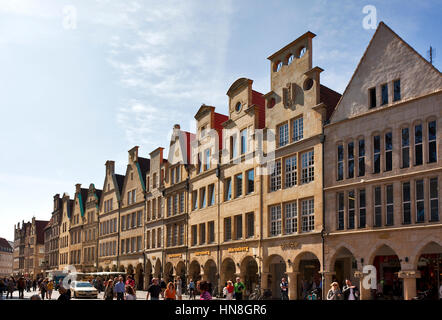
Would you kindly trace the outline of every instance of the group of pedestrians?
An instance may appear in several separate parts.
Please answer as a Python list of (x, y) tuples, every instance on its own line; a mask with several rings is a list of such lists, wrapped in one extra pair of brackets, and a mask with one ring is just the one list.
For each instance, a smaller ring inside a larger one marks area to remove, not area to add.
[(174, 280), (169, 282), (167, 285), (164, 280), (157, 278), (153, 278), (147, 290), (146, 300), (153, 300), (160, 300), (160, 296), (165, 300), (182, 300), (183, 290), (183, 283), (181, 277), (177, 276)]
[(135, 282), (131, 276), (128, 276), (125, 282), (123, 276), (119, 276), (114, 278), (110, 278), (104, 282), (104, 293), (103, 300), (114, 300), (114, 298), (117, 300), (136, 300)]
[(18, 291), (18, 299), (24, 299), (24, 293), (32, 291), (35, 292), (39, 290), (41, 295), (41, 299), (52, 299), (52, 293), (54, 289), (54, 282), (46, 278), (32, 279), (21, 276), (15, 278), (12, 276), (8, 278), (6, 277), (0, 280), (0, 299), (3, 299), (3, 293), (6, 293), (5, 299), (12, 299), (14, 291)]
[(331, 285), (331, 289), (328, 291), (327, 296), (327, 300), (359, 300), (360, 298), (360, 293), (358, 287), (352, 284), (351, 280), (347, 279), (346, 281), (345, 279), (345, 284), (341, 292), (338, 282), (333, 282)]

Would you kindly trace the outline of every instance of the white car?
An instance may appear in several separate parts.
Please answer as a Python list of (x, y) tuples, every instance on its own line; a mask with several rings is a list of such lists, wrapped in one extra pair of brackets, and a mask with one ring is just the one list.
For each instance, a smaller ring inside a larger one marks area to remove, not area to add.
[(71, 291), (73, 298), (83, 298), (87, 297), (92, 298), (96, 298), (98, 297), (98, 293), (97, 289), (92, 286), (89, 282), (85, 281), (73, 281), (71, 284)]

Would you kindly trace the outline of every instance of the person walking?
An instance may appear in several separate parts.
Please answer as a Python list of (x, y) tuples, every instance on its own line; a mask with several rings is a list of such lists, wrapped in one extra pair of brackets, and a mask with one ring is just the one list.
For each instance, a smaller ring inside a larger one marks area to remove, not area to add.
[(201, 281), (198, 288), (200, 292), (200, 300), (212, 300), (212, 297), (209, 291), (209, 286), (208, 282), (204, 281)]
[(165, 300), (176, 300), (176, 292), (174, 284), (171, 282), (169, 282), (165, 291)]
[(13, 296), (13, 293), (15, 289), (15, 279), (11, 276), (7, 283), (7, 293), (6, 300), (9, 296), (12, 300)]
[(133, 287), (129, 285), (130, 286), (126, 286), (126, 300), (136, 300), (136, 296), (135, 291)]
[(195, 282), (191, 279), (188, 286), (189, 290), (189, 299), (195, 299)]
[(327, 296), (327, 300), (342, 300), (343, 298), (343, 296), (340, 289), (339, 290), (339, 286), (337, 282), (333, 282), (331, 285), (331, 289), (328, 291)]
[(127, 278), (126, 282), (126, 286), (133, 286), (131, 287), (135, 289), (135, 282), (132, 277), (132, 276), (129, 275)]
[(165, 281), (163, 280), (165, 279), (161, 279), (159, 284), (161, 288), (163, 297), (164, 297), (164, 293), (167, 288), (167, 285)]
[(54, 288), (54, 284), (53, 280), (50, 280), (47, 285), (47, 289), (48, 289), (47, 293), (47, 297), (50, 301), (52, 299), (52, 295)]
[(232, 281), (228, 280), (227, 283), (226, 287), (224, 287), (223, 292), (227, 300), (233, 300), (234, 292), (234, 287)]
[(154, 278), (152, 283), (149, 287), (147, 291), (146, 298), (146, 300), (149, 300), (149, 295), (151, 298), (151, 300), (159, 300), (160, 293), (164, 298), (164, 295), (160, 286), (158, 283), (158, 279), (156, 278)]
[(33, 292), (35, 292), (37, 288), (37, 281), (35, 278), (32, 282), (32, 286)]
[(236, 284), (235, 282), (234, 287), (235, 299), (238, 300), (242, 300), (243, 298), (243, 292), (245, 288), (244, 284), (241, 281), (239, 277), (236, 278)]
[(17, 282), (17, 288), (19, 292), (19, 299), (24, 299), (24, 293), (26, 285), (24, 277), (20, 277), (18, 281)]
[(179, 275), (176, 279), (176, 285), (175, 283), (176, 291), (176, 295), (178, 300), (182, 300), (182, 281), (180, 276)]
[(40, 292), (42, 300), (45, 300), (46, 295), (48, 290), (47, 281), (46, 279), (44, 280), (40, 283)]
[(61, 285), (60, 285), (58, 289), (60, 295), (59, 296), (57, 300), (58, 301), (69, 301), (71, 298), (70, 290), (68, 290)]
[(360, 294), (359, 290), (357, 286), (352, 285), (352, 282), (348, 279), (346, 279), (345, 283), (346, 283), (343, 287), (342, 294), (343, 292), (344, 300), (359, 300)]
[(104, 294), (104, 300), (113, 300), (114, 296), (114, 293), (113, 280), (109, 279), (107, 282), (106, 289), (105, 287)]
[(281, 299), (284, 300), (289, 300), (288, 291), (288, 282), (287, 282), (285, 277), (284, 276), (281, 280), (280, 286), (281, 294)]
[(124, 295), (126, 290), (126, 286), (128, 287), (131, 285), (125, 285), (124, 282), (123, 278), (121, 275), (118, 279), (118, 281), (115, 285), (115, 290), (117, 298), (117, 300), (124, 300)]
[(0, 277), (0, 300), (3, 300), (3, 292), (7, 290), (6, 289), (5, 279), (1, 279)]

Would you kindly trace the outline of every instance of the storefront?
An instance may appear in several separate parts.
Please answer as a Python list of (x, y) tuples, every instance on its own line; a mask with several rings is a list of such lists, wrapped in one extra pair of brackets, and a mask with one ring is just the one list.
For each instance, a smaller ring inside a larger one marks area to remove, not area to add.
[(416, 288), (417, 292), (421, 292), (429, 290), (429, 298), (432, 299), (437, 300), (438, 298), (439, 289), (441, 284), (442, 270), (442, 254), (422, 254), (419, 259), (418, 264), (418, 271), (420, 271), (421, 277), (417, 279)]

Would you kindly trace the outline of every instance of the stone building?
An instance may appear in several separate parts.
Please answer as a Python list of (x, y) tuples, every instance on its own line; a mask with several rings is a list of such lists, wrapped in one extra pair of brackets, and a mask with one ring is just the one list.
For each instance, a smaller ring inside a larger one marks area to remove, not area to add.
[(120, 214), (121, 218), (120, 233), (120, 268), (129, 274), (134, 275), (137, 288), (142, 288), (144, 281), (144, 226), (146, 187), (146, 175), (150, 167), (150, 160), (145, 158), (139, 157), (137, 146), (129, 150), (129, 158), (121, 195), (121, 210)]
[(37, 220), (33, 216), (32, 221), (19, 223), (15, 226), (14, 239), (14, 252), (18, 253), (16, 257), (18, 263), (14, 265), (13, 274), (27, 276), (34, 279), (43, 274), (44, 268), (45, 251), (44, 242), (44, 229), (49, 221), (41, 220)]
[(69, 259), (70, 251), (70, 227), (73, 210), (74, 204), (74, 200), (70, 199), (69, 195), (66, 193), (64, 193), (62, 199), (62, 206), (60, 218), (59, 249), (58, 270), (63, 271), (70, 263), (70, 257)]
[(325, 152), (324, 169), (327, 174), (324, 181), (326, 205), (326, 249), (325, 262), (327, 274), (326, 287), (334, 277), (340, 284), (347, 278), (354, 279), (362, 289), (362, 299), (370, 299), (370, 291), (362, 285), (364, 266), (373, 265), (376, 269), (377, 282), (374, 286), (383, 291), (384, 296), (409, 299), (416, 296), (416, 289), (425, 290), (429, 284), (439, 289), (442, 266), (442, 225), (440, 219), (441, 204), (440, 193), (442, 178), (442, 80), (441, 73), (381, 21), (329, 122), (325, 127)]
[(45, 239), (45, 252), (44, 267), (45, 271), (52, 270), (58, 270), (59, 264), (59, 246), (60, 226), (62, 211), (62, 199), (59, 194), (55, 194), (53, 200), (53, 211), (51, 214), (51, 218), (44, 231)]
[(69, 230), (69, 264), (75, 268), (77, 272), (82, 272), (82, 265), (83, 261), (82, 258), (83, 240), (84, 242), (83, 233), (83, 226), (85, 218), (86, 207), (86, 203), (88, 195), (88, 189), (81, 188), (81, 184), (76, 184), (76, 191), (74, 197), (74, 201), (72, 213), (70, 217)]
[(106, 169), (102, 195), (100, 199), (99, 212), (99, 230), (98, 259), (98, 271), (118, 271), (119, 262), (120, 230), (120, 220), (121, 194), (125, 176), (115, 173), (115, 161), (107, 161), (105, 165)]
[(83, 224), (82, 237), (82, 255), (83, 253), (82, 262), (82, 272), (93, 272), (97, 271), (98, 265), (98, 241), (99, 237), (98, 233), (99, 215), (99, 207), (102, 194), (102, 190), (96, 189), (94, 184), (90, 184), (85, 202), (84, 216), (82, 220)]
[(0, 278), (7, 277), (11, 276), (13, 272), (13, 247), (10, 242), (3, 238), (0, 238)]

